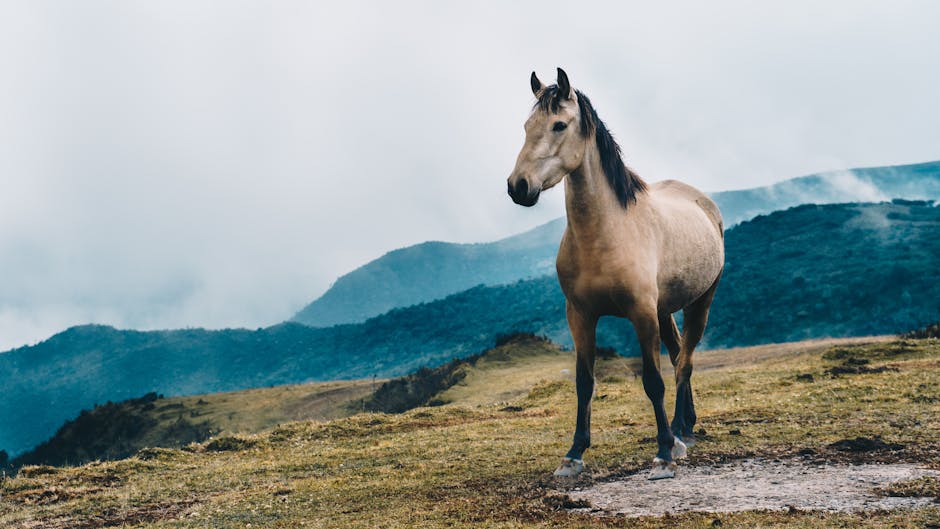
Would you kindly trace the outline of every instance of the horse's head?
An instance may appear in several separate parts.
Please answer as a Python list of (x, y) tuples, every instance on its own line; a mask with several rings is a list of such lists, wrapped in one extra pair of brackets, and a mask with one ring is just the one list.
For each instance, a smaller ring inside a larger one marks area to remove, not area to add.
[(525, 124), (526, 139), (513, 170), (508, 180), (508, 193), (515, 203), (529, 207), (537, 202), (541, 191), (548, 189), (559, 183), (563, 178), (581, 165), (590, 131), (581, 115), (578, 102), (578, 93), (571, 87), (566, 73), (558, 67), (556, 85), (544, 86), (533, 71), (530, 79), (531, 89), (538, 100)]

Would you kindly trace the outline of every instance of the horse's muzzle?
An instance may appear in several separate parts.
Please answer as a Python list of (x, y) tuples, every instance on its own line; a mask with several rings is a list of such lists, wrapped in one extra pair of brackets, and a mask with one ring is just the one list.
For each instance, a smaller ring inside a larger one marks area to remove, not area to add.
[(515, 203), (526, 207), (530, 207), (536, 204), (539, 198), (540, 193), (540, 189), (530, 189), (527, 180), (524, 178), (520, 178), (517, 182), (516, 186), (512, 185), (511, 180), (508, 184), (508, 193), (509, 195)]

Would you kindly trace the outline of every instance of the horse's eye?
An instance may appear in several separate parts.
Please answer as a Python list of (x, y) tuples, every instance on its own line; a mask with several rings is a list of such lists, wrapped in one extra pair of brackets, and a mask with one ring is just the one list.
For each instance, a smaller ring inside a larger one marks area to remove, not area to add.
[(552, 130), (556, 132), (564, 131), (567, 127), (567, 123), (560, 121), (558, 121), (554, 123)]

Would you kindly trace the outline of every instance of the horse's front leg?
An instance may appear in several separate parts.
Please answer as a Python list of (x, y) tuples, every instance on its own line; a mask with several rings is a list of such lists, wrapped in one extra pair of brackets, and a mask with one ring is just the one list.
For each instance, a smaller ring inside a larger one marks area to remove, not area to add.
[(648, 477), (654, 479), (672, 478), (675, 474), (676, 466), (674, 459), (686, 456), (686, 448), (682, 441), (674, 437), (668, 421), (664, 404), (664, 395), (665, 387), (660, 369), (660, 339), (657, 313), (654, 306), (650, 311), (640, 311), (632, 318), (642, 352), (643, 367), (642, 372), (642, 379), (645, 391), (652, 404), (657, 424), (657, 434), (658, 452), (653, 461), (653, 467)]
[(575, 431), (572, 446), (563, 459), (561, 466), (553, 473), (556, 477), (575, 477), (583, 471), (583, 453), (590, 445), (590, 425), (591, 405), (594, 389), (594, 373), (597, 317), (588, 315), (576, 309), (571, 302), (566, 302), (566, 314), (576, 351), (576, 369), (577, 415)]

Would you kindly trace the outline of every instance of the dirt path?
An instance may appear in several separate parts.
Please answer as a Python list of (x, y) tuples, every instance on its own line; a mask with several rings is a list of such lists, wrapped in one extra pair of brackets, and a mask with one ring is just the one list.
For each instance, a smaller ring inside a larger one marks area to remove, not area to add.
[(648, 481), (644, 472), (621, 480), (598, 484), (582, 490), (569, 491), (568, 495), (577, 502), (587, 501), (589, 506), (575, 510), (602, 515), (622, 514), (629, 516), (659, 516), (667, 513), (694, 512), (733, 512), (759, 509), (780, 510), (789, 509), (835, 511), (855, 511), (925, 506), (933, 503), (935, 498), (890, 497), (879, 494), (876, 489), (891, 483), (929, 476), (940, 477), (940, 471), (927, 470), (908, 464), (872, 464), (856, 465), (834, 464), (814, 464), (801, 461), (772, 461), (749, 459), (725, 465), (692, 467), (681, 466), (675, 480)]

